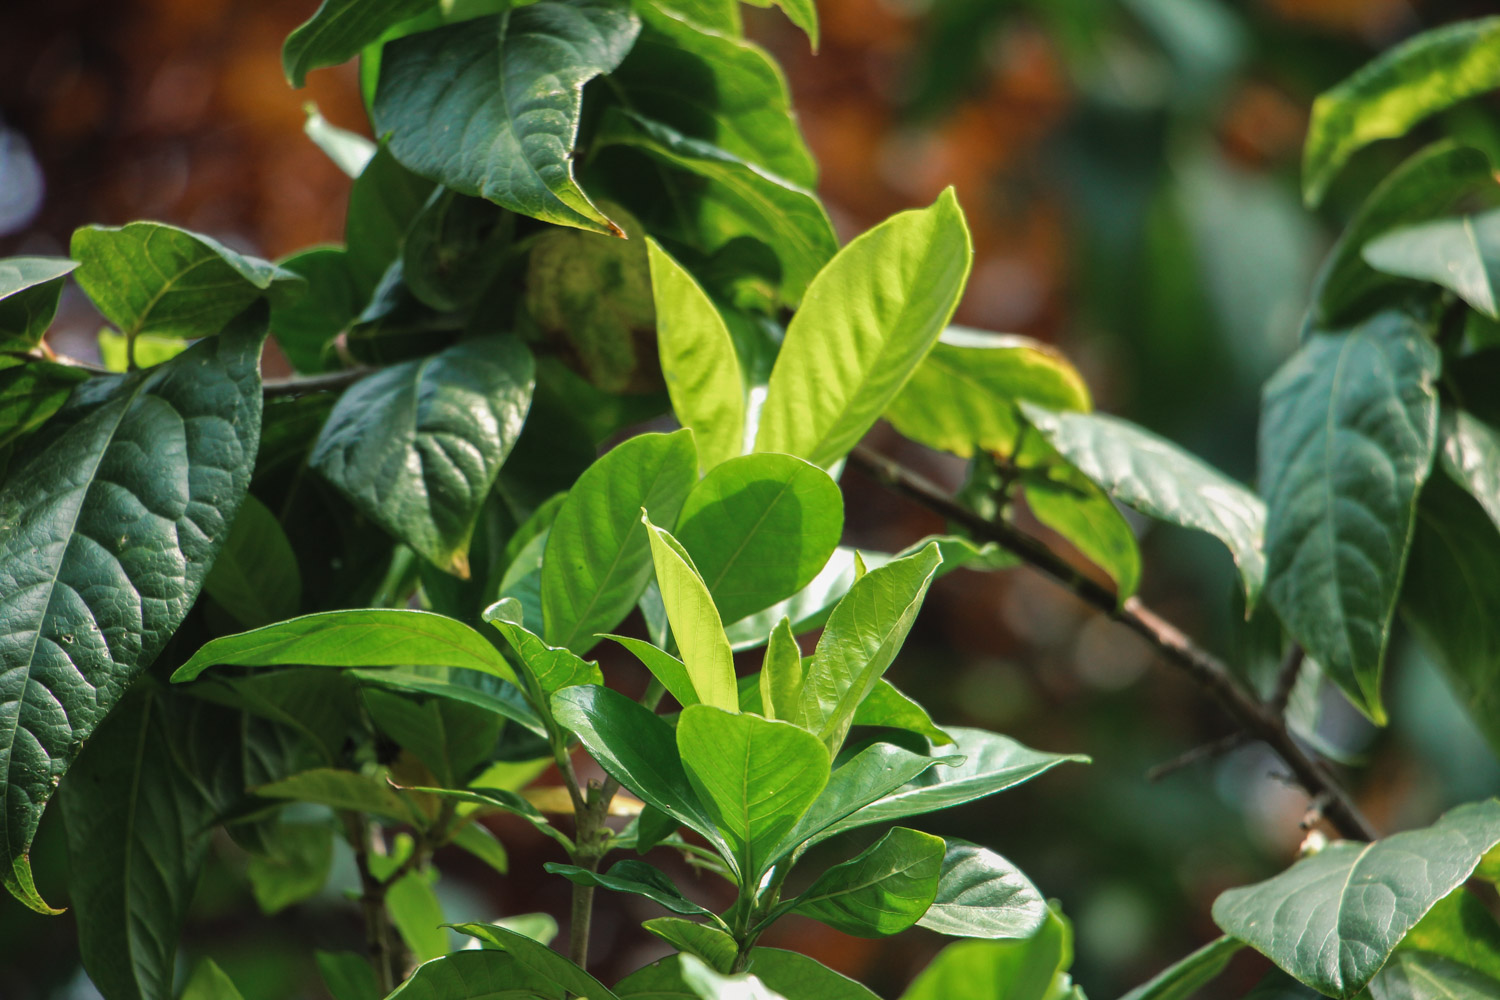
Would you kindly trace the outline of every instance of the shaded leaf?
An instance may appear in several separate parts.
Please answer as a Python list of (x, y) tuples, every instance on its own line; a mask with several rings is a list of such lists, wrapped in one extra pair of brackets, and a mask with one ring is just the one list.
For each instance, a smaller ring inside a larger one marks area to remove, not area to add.
[(1035, 934), (1020, 941), (964, 941), (945, 947), (916, 978), (902, 995), (900, 1000), (949, 1000), (953, 997), (969, 995), (1003, 997), (1007, 1000), (1070, 1000), (1073, 996), (1065, 971), (1072, 958), (1071, 928), (1053, 911)]
[(324, 0), (314, 15), (291, 33), (283, 44), (282, 61), (284, 74), (293, 87), (303, 87), (307, 73), (314, 69), (339, 65), (359, 54), (368, 45), (376, 41), (389, 29), (436, 6), (438, 0)]
[(1500, 278), (1500, 213), (1493, 212), (1446, 218), (1396, 228), (1368, 242), (1361, 251), (1364, 261), (1377, 270), (1392, 275), (1433, 282), (1454, 292), (1475, 309), (1492, 318), (1500, 318), (1500, 304), (1497, 300), (1496, 283)]
[(66, 402), (77, 384), (88, 377), (86, 370), (45, 361), (0, 357), (0, 450), (18, 442), (44, 425)]
[(441, 904), (431, 882), (436, 875), (413, 869), (387, 887), (385, 901), (392, 922), (416, 960), (424, 962), (441, 957), (452, 950)]
[(549, 646), (520, 623), (521, 609), (519, 601), (506, 597), (483, 612), (484, 620), (499, 630), (519, 656), (526, 670), (541, 691), (549, 694), (568, 686), (579, 684), (603, 684), (603, 676), (596, 662), (584, 660), (567, 649)]
[(835, 769), (823, 790), (779, 846), (776, 853), (781, 854), (793, 851), (811, 839), (825, 839), (821, 834), (859, 810), (893, 793), (936, 765), (956, 765), (964, 762), (961, 756), (933, 757), (915, 753), (889, 743), (875, 743), (861, 751)]
[(246, 867), (246, 875), (257, 903), (263, 913), (272, 915), (321, 891), (329, 875), (333, 856), (333, 830), (327, 824), (282, 822), (274, 827), (266, 841), (269, 850), (251, 855)]
[(356, 301), (361, 308), (367, 304), (393, 264), (400, 260), (405, 234), (433, 191), (433, 183), (409, 170), (398, 161), (387, 144), (383, 141), (351, 187), (345, 222), (345, 240), (349, 270), (359, 294)]
[(79, 266), (76, 262), (63, 258), (39, 257), (0, 258), (0, 351), (25, 352), (37, 347), (52, 322), (67, 275)]
[(289, 302), (273, 304), (270, 323), (273, 336), (296, 370), (305, 374), (323, 373), (341, 367), (333, 348), (334, 339), (350, 327), (360, 313), (363, 301), (353, 273), (350, 252), (342, 248), (323, 247), (306, 250), (283, 259), (278, 266), (303, 278), (307, 283), (307, 293)]
[(512, 955), (503, 951), (485, 949), (459, 951), (420, 965), (407, 980), (388, 996), (393, 1000), (450, 1000), (479, 996), (492, 1000), (535, 1000), (538, 996), (549, 1000), (562, 1000), (564, 989), (546, 975), (537, 972), (522, 964)]
[(1124, 996), (1120, 1000), (1190, 1000), (1200, 989), (1219, 975), (1234, 956), (1243, 948), (1243, 944), (1232, 937), (1222, 936), (1196, 950)]
[(1500, 431), (1490, 424), (1466, 412), (1459, 411), (1443, 418), (1440, 425), (1442, 447), (1440, 462), (1445, 472), (1479, 502), (1496, 526), (1500, 528)]
[(295, 615), (301, 601), (301, 581), (295, 554), (275, 515), (252, 495), (246, 495), (223, 547), (204, 582), (204, 591), (243, 625), (255, 627)]
[(364, 690), (365, 703), (377, 728), (401, 747), (415, 755), (444, 787), (461, 787), (491, 758), (499, 739), (502, 717), (484, 708), (447, 698), (418, 698), (370, 687)]
[(616, 863), (604, 874), (576, 866), (548, 862), (543, 867), (549, 872), (560, 875), (576, 884), (597, 887), (646, 897), (673, 912), (688, 915), (708, 915), (710, 911), (686, 898), (663, 872), (645, 862), (626, 860)]
[(597, 980), (556, 952), (527, 936), (500, 926), (471, 923), (455, 924), (456, 930), (503, 949), (534, 976), (544, 977), (572, 993), (590, 1000), (618, 1000), (614, 993)]
[(322, 980), (335, 1000), (381, 1000), (373, 968), (365, 956), (352, 952), (329, 952), (318, 950), (314, 953)]
[(1026, 503), (1037, 520), (1061, 535), (1114, 581), (1119, 602), (1123, 604), (1138, 588), (1141, 570), (1140, 554), (1132, 529), (1106, 493), (1080, 472), (1070, 467), (1055, 465), (1042, 470), (1028, 470), (1024, 475)]
[(180, 995), (179, 1000), (243, 1000), (242, 995), (232, 981), (212, 959), (204, 958), (199, 961)]

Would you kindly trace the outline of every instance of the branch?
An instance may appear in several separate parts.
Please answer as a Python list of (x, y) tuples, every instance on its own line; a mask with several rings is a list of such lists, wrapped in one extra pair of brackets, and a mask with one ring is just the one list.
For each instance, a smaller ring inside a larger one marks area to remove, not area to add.
[(371, 368), (354, 368), (325, 374), (268, 381), (262, 384), (262, 393), (265, 398), (286, 397), (294, 397), (316, 392), (340, 390), (372, 374), (376, 370)]
[(885, 486), (966, 529), (977, 538), (998, 543), (1063, 586), (1086, 603), (1140, 635), (1158, 650), (1165, 660), (1214, 697), (1247, 736), (1266, 743), (1281, 757), (1297, 781), (1312, 797), (1326, 797), (1325, 815), (1343, 837), (1371, 841), (1378, 836), (1341, 786), (1322, 764), (1309, 757), (1288, 731), (1280, 715), (1243, 688), (1227, 666), (1134, 596), (1120, 605), (1112, 591), (1089, 578), (1034, 537), (1007, 523), (989, 520), (961, 505), (934, 483), (862, 445), (852, 451), (848, 460)]
[(1267, 704), (1267, 708), (1279, 717), (1284, 717), (1305, 658), (1305, 651), (1300, 644), (1294, 642), (1289, 650), (1279, 669), (1274, 690)]

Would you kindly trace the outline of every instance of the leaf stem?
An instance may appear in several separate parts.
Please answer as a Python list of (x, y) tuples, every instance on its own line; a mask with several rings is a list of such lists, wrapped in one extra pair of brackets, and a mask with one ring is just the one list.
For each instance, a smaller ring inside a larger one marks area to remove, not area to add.
[(267, 381), (262, 384), (262, 396), (267, 398), (300, 396), (316, 392), (341, 390), (374, 373), (377, 369), (360, 367), (318, 375)]
[(366, 931), (366, 948), (381, 996), (388, 994), (395, 988), (395, 958), (392, 940), (392, 931), (385, 904), (387, 885), (376, 878), (369, 866), (369, 858), (374, 848), (372, 832), (368, 818), (356, 812), (343, 812), (342, 816), (348, 840), (353, 848), (362, 891), (360, 900)]

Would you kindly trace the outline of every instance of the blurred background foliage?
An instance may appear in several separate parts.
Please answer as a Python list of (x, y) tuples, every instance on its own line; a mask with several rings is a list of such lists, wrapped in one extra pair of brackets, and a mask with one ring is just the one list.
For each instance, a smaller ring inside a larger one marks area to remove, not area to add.
[[(955, 183), (973, 228), (978, 259), (959, 323), (1043, 338), (1067, 350), (1089, 378), (1100, 409), (1125, 414), (1252, 483), (1259, 385), (1293, 347), (1315, 267), (1350, 209), (1402, 153), (1390, 143), (1362, 155), (1316, 216), (1302, 210), (1295, 181), (1310, 100), (1381, 50), (1426, 27), (1494, 11), (1493, 2), (1378, 0), (820, 0), (824, 42), (818, 54), (776, 13), (746, 8), (752, 34), (784, 62), (805, 133), (823, 169), (820, 189), (844, 238)], [(1252, 746), (1199, 762), (1152, 783), (1148, 769), (1229, 731), (1225, 718), (1178, 676), (1154, 668), (1148, 648), (1026, 570), (1000, 574), (958, 573), (939, 581), (890, 679), (920, 693), (940, 723), (990, 726), (1043, 749), (1093, 754), (1093, 767), (1064, 769), (1002, 798), (932, 817), (932, 832), (975, 839), (1013, 858), (1077, 923), (1077, 981), (1107, 1000), (1215, 934), (1207, 909), (1219, 890), (1278, 871), (1296, 851), (1306, 799), (1279, 780), (1275, 760)], [(341, 237), (348, 179), (303, 136), (304, 103), (312, 100), (333, 123), (367, 132), (354, 65), (313, 73), (306, 91), (290, 91), (280, 74), (280, 41), (313, 10), (312, 0), (12, 0), (0, 6), (0, 254), (64, 254), (74, 226), (146, 218), (175, 223), (268, 258)], [(1396, 721), (1378, 734), (1327, 691), (1299, 693), (1326, 749), (1351, 763), (1362, 806), (1383, 830), (1427, 823), (1449, 804), (1500, 791), (1500, 768), (1431, 668), (1399, 637), (1388, 690)], [(218, 847), (186, 934), (187, 953), (209, 949), (250, 997), (321, 996), (306, 945), (358, 948), (360, 929), (338, 886), (353, 885), (352, 863), (339, 857), (330, 891), (270, 918), (259, 914), (237, 872), (245, 858), (226, 840)], [(1213, 539), (1142, 523), (1145, 599), (1251, 674), (1273, 672), (1277, 658), (1233, 612), (1233, 569)], [(556, 849), (526, 826), (495, 821), (513, 861), (508, 879), (448, 858), (440, 886), (452, 920), (566, 907), (567, 883), (539, 871)], [(0, 901), (0, 997), (95, 997), (77, 965), (72, 917), (40, 920), (9, 898)], [(784, 921), (768, 944), (798, 947), (888, 995), (899, 991), (941, 942), (925, 931), (888, 941), (854, 940), (813, 922)], [(892, 551), (941, 525), (850, 474), (847, 542)], [(635, 931), (634, 898), (610, 896), (596, 919), (596, 959), (608, 977), (656, 958), (665, 947)], [(1412, 139), (1413, 146), (1443, 128), (1500, 157), (1497, 104), (1466, 104)], [(95, 358), (99, 320), (73, 288), (50, 341), (60, 353)], [(878, 429), (875, 443), (953, 488), (963, 467)], [(56, 884), (63, 860), (56, 809), (45, 819), (36, 859), (39, 885)], [(1262, 969), (1245, 956), (1218, 988), (1240, 996)], [(282, 359), (267, 356), (267, 374), (286, 373)]]

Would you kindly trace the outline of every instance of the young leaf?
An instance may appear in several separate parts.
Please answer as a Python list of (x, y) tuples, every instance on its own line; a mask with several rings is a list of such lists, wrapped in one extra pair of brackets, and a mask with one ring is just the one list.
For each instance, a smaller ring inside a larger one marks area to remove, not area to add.
[(1198, 991), (1222, 972), (1228, 963), (1245, 945), (1230, 936), (1221, 936), (1193, 952), (1124, 996), (1120, 1000), (1190, 1000)]
[(1261, 483), (1267, 503), (1267, 595), (1288, 630), (1360, 709), (1378, 723), (1384, 720), (1379, 681), (1399, 583), (1413, 529), (1417, 492), (1431, 467), (1436, 444), (1437, 404), (1434, 386), (1440, 355), (1416, 319), (1388, 311), (1345, 333), (1316, 335), (1275, 375), (1265, 388), (1261, 434)]
[(841, 745), (858, 707), (890, 665), (904, 642), (942, 558), (934, 544), (917, 553), (891, 562), (862, 576), (835, 608), (809, 662), (805, 666), (801, 697), (792, 721), (817, 736), (833, 751)]
[(522, 625), (520, 603), (513, 598), (506, 597), (484, 611), (482, 618), (501, 632), (520, 658), (527, 671), (542, 691), (548, 694), (574, 684), (603, 684), (603, 675), (595, 661), (586, 661), (567, 649), (549, 646)]
[(1394, 229), (1365, 244), (1362, 253), (1365, 262), (1378, 271), (1397, 276), (1432, 282), (1452, 291), (1474, 308), (1493, 319), (1500, 318), (1500, 302), (1497, 298), (1496, 284), (1500, 281), (1500, 212), (1491, 212), (1444, 218)]
[(633, 638), (613, 635), (607, 637), (623, 646), (639, 659), (682, 707), (699, 704), (701, 700), (689, 670), (682, 661), (649, 642)]
[(174, 682), (190, 681), (212, 665), (226, 665), (255, 667), (289, 665), (340, 667), (455, 667), (487, 673), (515, 683), (515, 674), (498, 650), (473, 629), (453, 619), (423, 611), (400, 609), (368, 609), (316, 613), (214, 640), (202, 647), (171, 676)]
[(779, 993), (769, 988), (755, 976), (747, 974), (726, 976), (717, 972), (691, 954), (685, 954), (679, 957), (679, 969), (683, 984), (700, 1000), (788, 1000)]
[(935, 899), (943, 866), (944, 842), (941, 838), (896, 826), (874, 845), (855, 858), (827, 870), (795, 902), (795, 912), (819, 920), (843, 932), (860, 937), (889, 936), (915, 924)]
[(339, 65), (359, 54), (366, 46), (376, 41), (388, 29), (437, 5), (438, 0), (324, 0), (314, 15), (291, 33), (283, 44), (282, 63), (287, 80), (293, 87), (302, 88), (307, 73), (314, 69)]
[(620, 1000), (614, 993), (579, 967), (545, 945), (524, 935), (500, 926), (471, 923), (455, 924), (455, 929), (487, 944), (496, 946), (515, 958), (517, 962), (534, 976), (547, 979), (573, 994), (593, 1000)]
[(1001, 855), (965, 841), (948, 838), (936, 895), (931, 906), (918, 921), (920, 926), (948, 935), (971, 938), (1010, 939), (1028, 938), (1039, 930), (1048, 913), (1046, 903), (1027, 877)]
[(25, 352), (36, 347), (52, 322), (67, 275), (80, 265), (76, 262), (61, 258), (33, 257), (0, 258), (0, 351)]
[(212, 959), (205, 958), (200, 960), (180, 995), (179, 1000), (243, 1000), (242, 995), (232, 981)]
[[(737, 954), (738, 948), (734, 938), (726, 932), (715, 927), (679, 918), (656, 918), (643, 922), (642, 927), (684, 953), (698, 957), (719, 972), (729, 972)], [(621, 997), (629, 995), (622, 991)]]
[(604, 874), (576, 866), (548, 862), (543, 867), (549, 872), (560, 875), (576, 884), (597, 887), (646, 897), (673, 912), (686, 915), (710, 915), (710, 911), (686, 898), (664, 873), (652, 866), (640, 861), (625, 860), (616, 863)]
[(1003, 997), (1007, 1000), (1072, 1000), (1073, 995), (1065, 971), (1072, 957), (1071, 929), (1055, 912), (1050, 913), (1037, 933), (1021, 941), (969, 941), (953, 944), (942, 950), (908, 987), (899, 1000), (947, 1000), (959, 996), (982, 996)]
[(80, 263), (75, 278), (104, 316), (129, 338), (142, 334), (197, 339), (218, 331), (265, 293), (302, 290), (303, 279), (266, 261), (241, 255), (204, 236), (159, 223), (137, 222), (121, 227), (86, 226), (74, 232), (70, 253)]
[(1055, 413), (1022, 403), (1026, 417), (1047, 442), (1111, 497), (1151, 517), (1210, 533), (1226, 544), (1240, 569), (1248, 607), (1253, 607), (1263, 584), (1265, 571), (1264, 542), (1265, 505), (1254, 493), (1169, 442), (1130, 423), (1101, 414)]
[(874, 743), (835, 769), (823, 790), (774, 853), (783, 854), (796, 850), (801, 845), (832, 827), (859, 810), (891, 794), (938, 764), (948, 766), (962, 764), (965, 758), (959, 756), (933, 757), (914, 753), (889, 743)]
[(731, 712), (739, 710), (733, 655), (712, 597), (688, 555), (672, 535), (652, 523), (643, 510), (642, 519), (647, 529), (659, 588), (674, 638), (682, 654), (682, 660), (698, 701)]
[(1092, 404), (1087, 385), (1069, 361), (1051, 346), (1025, 337), (993, 334), (957, 327), (948, 327), (883, 414), (903, 435), (935, 449), (970, 458), (977, 449), (1014, 457), (1018, 446), (1017, 403), (1028, 402), (1050, 410), (1091, 410)]
[(836, 547), (843, 528), (843, 500), (837, 485), (822, 469), (790, 455), (758, 454), (733, 458), (710, 470), (689, 494), (680, 514), (676, 535), (698, 569), (724, 620), (733, 622), (791, 596), (809, 584), (828, 561)]
[(1060, 534), (1092, 562), (1104, 570), (1115, 583), (1119, 602), (1123, 604), (1138, 588), (1141, 570), (1140, 553), (1131, 527), (1114, 505), (1109, 496), (1080, 471), (1064, 465), (1055, 465), (1039, 470), (1027, 470), (1024, 481), (1026, 503), (1038, 521)]
[(1303, 194), (1309, 207), (1319, 204), (1329, 184), (1353, 154), (1373, 141), (1402, 136), (1416, 123), (1452, 105), (1500, 85), (1500, 17), (1456, 23), (1418, 35), (1372, 61), (1337, 86), (1316, 98), (1303, 157)]
[(462, 194), (483, 197), (520, 214), (600, 233), (619, 233), (618, 227), (600, 212), (572, 178), (572, 160), (582, 106), (583, 84), (616, 68), (631, 48), (641, 27), (638, 17), (620, 0), (545, 0), (539, 3), (397, 39), (384, 47), (372, 115), (377, 134), (390, 134), (391, 152), (412, 170)]
[(695, 279), (654, 241), (648, 238), (649, 263), (656, 316), (657, 345), (664, 379), (679, 421), (694, 431), (700, 465), (705, 472), (742, 453), (745, 416), (745, 394), (739, 362), (732, 339), (720, 313)]
[(1259, 884), (1225, 891), (1215, 902), (1212, 915), (1222, 929), (1260, 951), (1283, 969), (1324, 994), (1343, 1000), (1361, 992), (1407, 933), (1437, 902), (1468, 879), (1482, 856), (1500, 841), (1500, 801), (1490, 800), (1454, 808), (1432, 826), (1395, 835), (1367, 844), (1337, 841), (1282, 873)]
[(301, 581), (295, 554), (275, 515), (252, 495), (246, 495), (223, 547), (204, 583), (204, 590), (244, 626), (257, 627), (295, 615), (301, 602)]
[(152, 661), (187, 614), (245, 495), (259, 436), (261, 401), (258, 361), (265, 330), (265, 309), (258, 306), (168, 364), (128, 376), (91, 379), (16, 456), (0, 497), (0, 705), (0, 862), (5, 886), (35, 910), (48, 909), (31, 885), (28, 852), (42, 809), (79, 749), (138, 673)]
[(765, 652), (759, 683), (763, 715), (770, 719), (790, 720), (800, 700), (803, 678), (802, 655), (787, 618), (782, 618), (772, 633)]
[(611, 449), (577, 480), (560, 509), (547, 538), (541, 580), (546, 642), (583, 654), (597, 642), (596, 636), (613, 628), (634, 606), (652, 573), (651, 545), (640, 512), (643, 507), (660, 523), (674, 523), (698, 472), (692, 432), (686, 429), (672, 434), (642, 434)]
[(444, 925), (446, 919), (432, 884), (433, 875), (413, 869), (389, 886), (386, 893), (386, 906), (392, 922), (417, 961), (424, 962), (441, 957), (451, 950), (450, 935)]
[(755, 886), (765, 870), (778, 859), (777, 846), (812, 804), (829, 780), (829, 756), (817, 737), (793, 725), (749, 715), (734, 714), (706, 705), (686, 707), (679, 717), (676, 741), (685, 775), (714, 824), (728, 843), (744, 885)]
[(825, 468), (841, 458), (853, 447), (891, 402), (939, 337), (957, 305), (972, 265), (972, 246), (964, 217), (950, 188), (931, 207), (898, 214), (850, 243), (818, 274), (790, 325), (769, 381), (755, 445), (756, 452), (787, 452)]
[(361, 512), (439, 567), (466, 580), (469, 576), (468, 548), (476, 519), (505, 459), (520, 433), (534, 388), (534, 367), (530, 353), (514, 336), (466, 340), (432, 357), (387, 368), (350, 387), (334, 406), (309, 462), (342, 491)]

